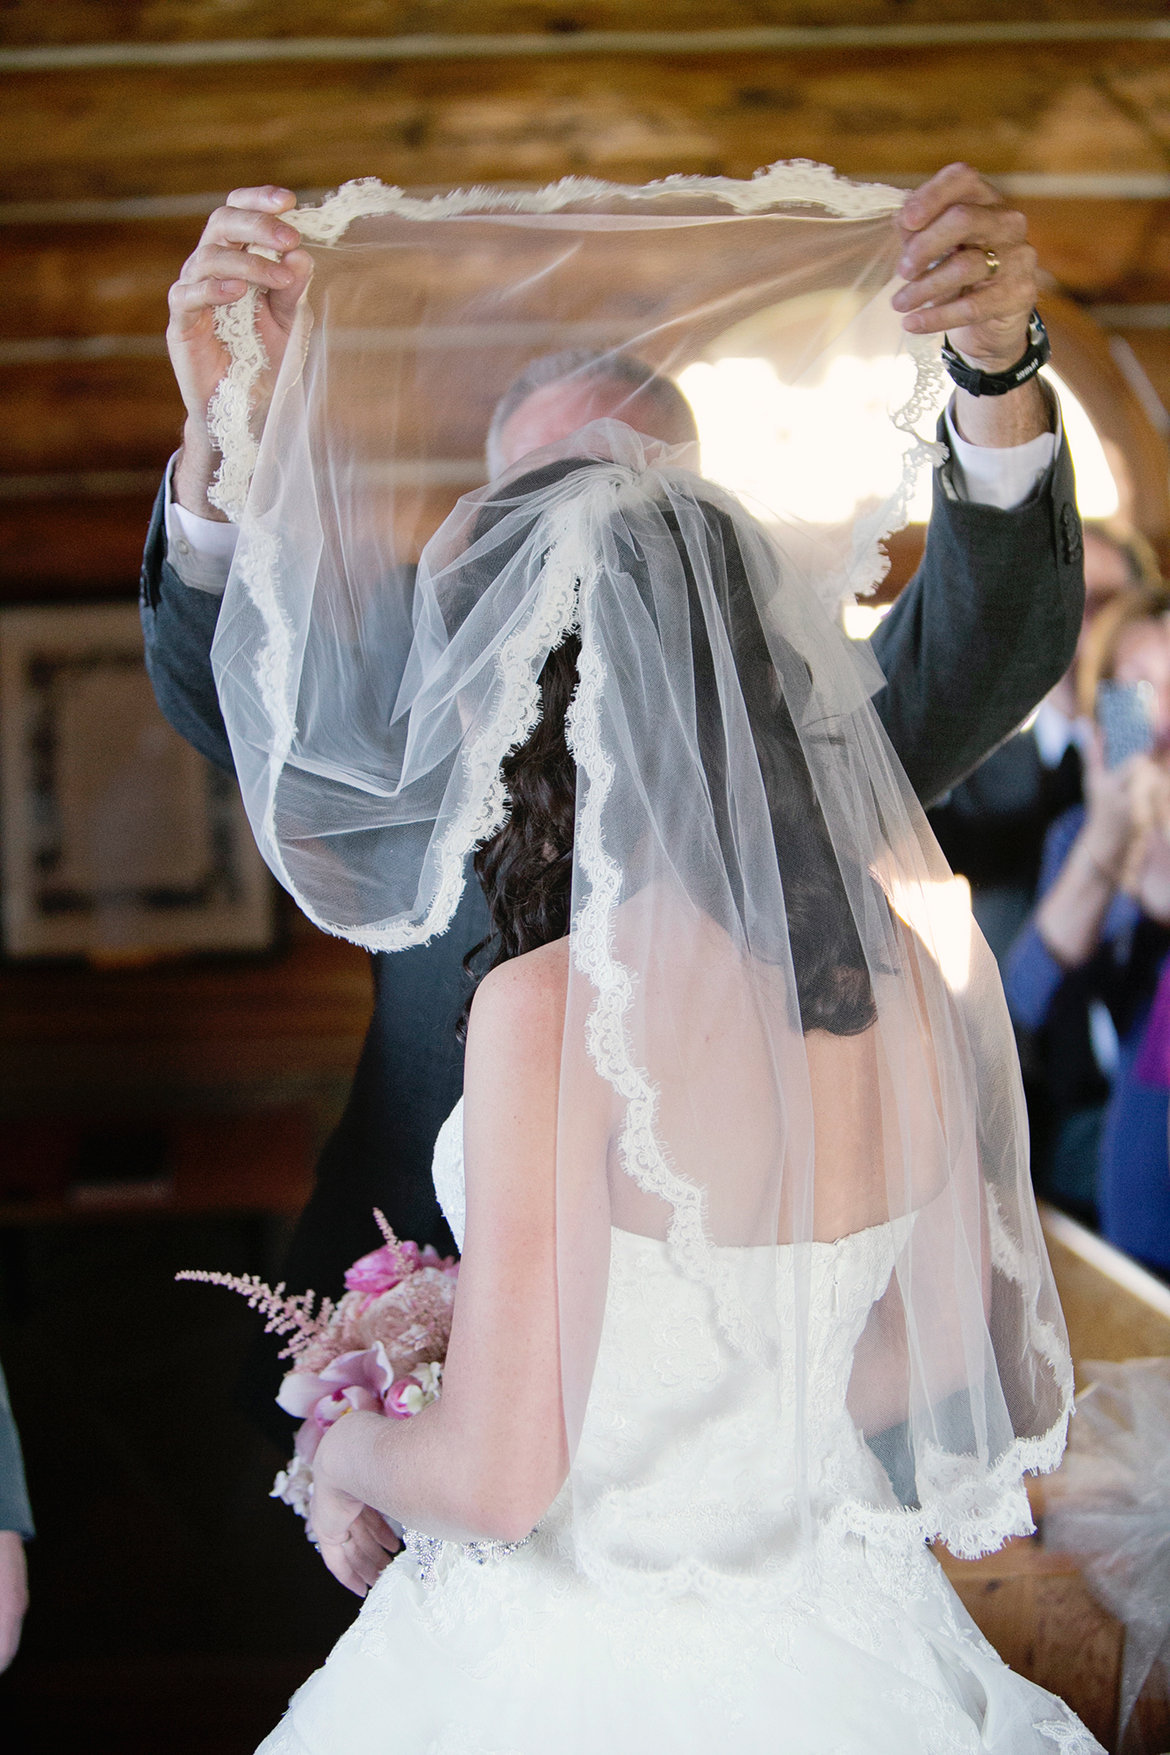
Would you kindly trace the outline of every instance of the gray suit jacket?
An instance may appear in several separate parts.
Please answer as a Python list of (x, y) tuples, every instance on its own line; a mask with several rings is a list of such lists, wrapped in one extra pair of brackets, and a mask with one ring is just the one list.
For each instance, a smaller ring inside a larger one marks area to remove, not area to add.
[[(949, 499), (936, 475), (934, 508), (923, 563), (873, 637), (872, 646), (888, 681), (874, 702), (912, 784), (925, 803), (942, 795), (1015, 728), (1068, 666), (1084, 607), (1080, 528), (1068, 450), (1064, 446), (1036, 492), (1023, 506), (1008, 512)], [(477, 886), (470, 885), (449, 933), (414, 951), (374, 957), (375, 1009), (346, 1111), (319, 1164), (317, 1188), (295, 1235), (284, 1273), (292, 1287), (339, 1288), (344, 1268), (378, 1242), (369, 1211), (378, 1204), (400, 1236), (451, 1247), (429, 1180), (434, 1139), (462, 1089), (462, 1055), (453, 1030), (466, 993), (461, 958), (486, 932), (486, 910)], [(208, 661), (220, 600), (185, 586), (167, 564), (161, 490), (148, 535), (140, 583), (147, 666), (160, 706), (175, 728), (210, 760), (230, 769), (232, 761)], [(272, 1390), (257, 1390), (258, 1410)]]

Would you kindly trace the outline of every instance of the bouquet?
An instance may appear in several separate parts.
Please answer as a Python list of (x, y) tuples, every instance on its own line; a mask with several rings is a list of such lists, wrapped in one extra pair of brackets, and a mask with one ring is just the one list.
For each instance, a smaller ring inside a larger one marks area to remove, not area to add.
[(306, 1519), (310, 1504), (313, 1458), (324, 1431), (339, 1418), (354, 1410), (372, 1411), (391, 1418), (409, 1418), (437, 1398), (450, 1332), (458, 1269), (455, 1258), (440, 1258), (434, 1247), (399, 1241), (379, 1210), (373, 1213), (383, 1237), (382, 1246), (355, 1262), (345, 1273), (346, 1292), (337, 1304), (326, 1297), (314, 1313), (315, 1292), (287, 1296), (283, 1281), (273, 1289), (254, 1275), (238, 1276), (200, 1270), (181, 1271), (176, 1278), (223, 1286), (239, 1293), (266, 1316), (265, 1331), (290, 1338), (279, 1356), (294, 1361), (275, 1399), (284, 1410), (301, 1420), (289, 1466), (278, 1473), (271, 1492)]

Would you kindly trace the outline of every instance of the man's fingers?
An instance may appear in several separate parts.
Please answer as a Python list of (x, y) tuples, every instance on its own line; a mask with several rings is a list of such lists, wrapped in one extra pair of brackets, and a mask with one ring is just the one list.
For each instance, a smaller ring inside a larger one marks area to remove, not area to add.
[(222, 305), (233, 303), (246, 291), (246, 283), (240, 280), (211, 280), (193, 283), (175, 282), (169, 290), (168, 297), (170, 316), (167, 335), (171, 340), (181, 342), (197, 331), (209, 312)]
[(214, 211), (207, 220), (200, 241), (202, 246), (229, 245), (239, 247), (257, 245), (267, 249), (284, 251), (296, 248), (301, 242), (300, 232), (272, 212), (239, 207), (225, 206)]
[(1032, 255), (1015, 252), (999, 258), (999, 267), (992, 274), (985, 250), (965, 249), (955, 253), (899, 290), (891, 301), (894, 309), (905, 312), (945, 303), (970, 293), (984, 295), (984, 314), (1006, 315), (1021, 308), (1030, 312), (1035, 290)]
[(1002, 198), (973, 167), (961, 162), (948, 165), (935, 174), (908, 197), (898, 215), (898, 224), (904, 232), (918, 232), (928, 226), (949, 207), (961, 203), (972, 203), (980, 205), (999, 205)]
[(949, 208), (926, 228), (905, 240), (898, 268), (905, 279), (912, 279), (956, 251), (964, 248), (993, 249), (1001, 255), (1026, 243), (1026, 220), (1022, 214), (1001, 204), (984, 206), (961, 204)]
[(262, 185), (241, 188), (231, 191), (226, 198), (226, 204), (231, 207), (258, 209), (262, 211), (284, 211), (296, 205), (296, 194), (283, 186), (271, 185)]
[(179, 282), (197, 282), (220, 278), (239, 280), (268, 289), (286, 288), (298, 278), (298, 266), (242, 250), (202, 244), (184, 263), (179, 276)]
[[(987, 325), (997, 321), (1024, 334), (1026, 324), (1018, 296), (995, 290), (993, 286), (983, 286), (949, 300), (911, 311), (903, 317), (903, 328), (914, 334), (930, 334), (950, 332), (953, 338), (956, 331)], [(1022, 340), (1016, 351), (1016, 358), (1021, 353), (1026, 342)]]

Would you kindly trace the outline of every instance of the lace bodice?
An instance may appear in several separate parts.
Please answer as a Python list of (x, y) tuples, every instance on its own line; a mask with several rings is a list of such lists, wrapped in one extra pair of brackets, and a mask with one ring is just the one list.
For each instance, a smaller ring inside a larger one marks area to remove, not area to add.
[[(827, 1518), (844, 1494), (892, 1504), (888, 1482), (846, 1407), (856, 1344), (911, 1229), (912, 1217), (824, 1243), (720, 1250), (736, 1276), (772, 1275), (780, 1305), (777, 1333), (804, 1336), (803, 1377), (809, 1387), (799, 1409), (776, 1388), (802, 1374), (733, 1357), (709, 1316), (709, 1289), (683, 1279), (664, 1242), (620, 1230), (612, 1231), (609, 1284), (600, 1346), (574, 1470), (574, 1542), (590, 1559), (590, 1570), (614, 1582), (627, 1571), (672, 1593), (701, 1579), (706, 1590), (772, 1582), (789, 1588), (797, 1487), (802, 1483)], [(433, 1158), (436, 1193), (459, 1246), (464, 1242), (465, 1206), (461, 1104), (441, 1129)], [(570, 1511), (563, 1494), (550, 1516), (561, 1523)], [(796, 1323), (797, 1302), (808, 1313)]]

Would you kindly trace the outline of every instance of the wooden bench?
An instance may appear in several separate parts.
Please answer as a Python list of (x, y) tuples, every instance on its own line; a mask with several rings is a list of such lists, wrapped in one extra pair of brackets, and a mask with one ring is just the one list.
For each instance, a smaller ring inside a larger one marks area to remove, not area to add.
[[(959, 1561), (940, 1550), (943, 1566), (970, 1614), (1011, 1667), (1065, 1699), (1109, 1751), (1114, 1751), (1124, 1633), (1120, 1624), (1095, 1602), (1082, 1577), (1075, 1557), (1045, 1548), (1038, 1536), (1011, 1541), (1001, 1551), (972, 1562)], [(1170, 1355), (1170, 1289), (1129, 1259), (1065, 1215), (1045, 1207), (1042, 1222), (1068, 1328), (1079, 1391), (1088, 1381), (1083, 1367), (1087, 1360), (1121, 1361), (1132, 1358)], [(1144, 1692), (1137, 1714), (1145, 1751), (1170, 1750), (1170, 1706), (1154, 1681)], [(1043, 1516), (1044, 1482), (1034, 1483), (1033, 1507), (1039, 1523)]]

